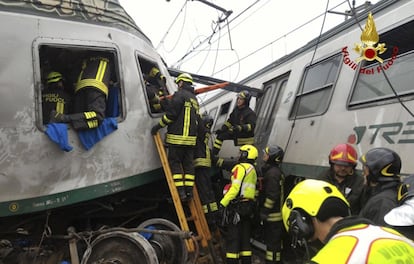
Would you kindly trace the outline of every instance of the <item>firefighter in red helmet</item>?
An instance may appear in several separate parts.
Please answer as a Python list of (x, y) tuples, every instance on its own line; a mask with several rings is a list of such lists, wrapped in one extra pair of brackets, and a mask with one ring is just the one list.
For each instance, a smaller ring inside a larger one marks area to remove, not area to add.
[(364, 178), (355, 171), (357, 164), (358, 156), (356, 151), (350, 144), (338, 144), (330, 151), (329, 160), (330, 168), (322, 173), (319, 179), (326, 181), (336, 186), (350, 203), (351, 211), (352, 214), (358, 214), (361, 208), (361, 202), (364, 186)]

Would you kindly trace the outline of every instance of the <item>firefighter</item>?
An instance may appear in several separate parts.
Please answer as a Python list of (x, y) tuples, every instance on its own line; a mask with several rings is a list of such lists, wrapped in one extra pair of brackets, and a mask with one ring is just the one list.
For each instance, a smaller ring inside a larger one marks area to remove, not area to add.
[(155, 135), (159, 129), (168, 126), (165, 140), (168, 145), (168, 158), (175, 185), (182, 201), (187, 201), (192, 199), (193, 195), (193, 188), (195, 181), (195, 175), (193, 162), (194, 158), (194, 149), (196, 144), (197, 134), (197, 118), (199, 110), (199, 106), (194, 91), (192, 75), (186, 73), (182, 73), (177, 77), (175, 81), (178, 86), (178, 91), (174, 93), (166, 109), (164, 114), (159, 123), (152, 127), (151, 134)]
[(398, 200), (399, 206), (393, 209), (385, 215), (384, 220), (387, 223), (410, 239), (414, 240), (414, 174), (404, 177), (399, 187), (398, 194)]
[(50, 119), (50, 115), (53, 110), (58, 113), (63, 114), (68, 114), (70, 111), (71, 96), (65, 89), (63, 81), (64, 81), (62, 74), (60, 72), (52, 71), (47, 75), (46, 89), (42, 93), (42, 103), (43, 123), (45, 124), (49, 123)]
[(257, 118), (255, 113), (249, 106), (251, 98), (251, 94), (247, 91), (244, 90), (237, 94), (237, 102), (236, 106), (230, 115), (228, 120), (224, 123), (221, 129), (217, 131), (217, 136), (214, 142), (213, 149), (213, 156), (217, 157), (222, 146), (224, 140), (228, 140), (230, 139), (234, 140), (234, 144), (237, 146), (241, 146), (247, 144), (254, 145), (254, 131), (256, 124), (256, 120)]
[(393, 229), (374, 225), (370, 220), (350, 215), (349, 203), (340, 191), (333, 185), (325, 181), (310, 179), (306, 179), (297, 184), (290, 193), (285, 202), (282, 209), (283, 221), (286, 229), (296, 242), (319, 240), (326, 245), (319, 250), (309, 263), (346, 263), (350, 264), (369, 263), (410, 263), (414, 258), (414, 242), (403, 236)]
[(110, 63), (109, 59), (101, 56), (91, 56), (83, 61), (82, 69), (79, 76), (75, 89), (73, 108), (74, 113), (69, 115), (61, 114), (55, 111), (51, 113), (51, 119), (54, 122), (61, 122), (66, 123), (71, 122), (75, 130), (80, 130), (96, 128), (101, 124), (105, 117), (106, 105), (108, 94), (108, 88), (111, 76)]
[(195, 158), (194, 162), (195, 172), (195, 180), (197, 188), (200, 198), (201, 202), (206, 218), (211, 230), (216, 230), (216, 222), (218, 209), (218, 205), (216, 201), (215, 194), (212, 183), (210, 175), (211, 163), (211, 151), (209, 145), (209, 141), (211, 134), (211, 129), (213, 124), (213, 120), (209, 115), (205, 115), (200, 118), (198, 125), (198, 129), (197, 142), (195, 152)]
[(226, 264), (238, 264), (240, 259), (242, 264), (251, 264), (252, 252), (250, 242), (252, 223), (256, 202), (255, 201), (257, 178), (256, 170), (254, 165), (258, 156), (258, 150), (252, 145), (244, 145), (240, 147), (240, 155), (237, 163), (232, 170), (231, 181), (231, 185), (220, 202), (220, 207), (221, 225), (226, 228), (225, 242), (226, 252)]
[(361, 199), (364, 187), (364, 177), (358, 174), (355, 169), (357, 165), (358, 156), (356, 151), (350, 144), (338, 144), (330, 151), (329, 160), (330, 167), (327, 171), (323, 172), (319, 179), (324, 180), (336, 186), (343, 194), (350, 204), (351, 208), (351, 212), (353, 215), (357, 215), (361, 208)]
[(400, 179), (401, 159), (397, 153), (387, 148), (378, 147), (370, 150), (360, 158), (363, 165), (363, 170), (366, 181), (365, 197), (364, 198), (365, 203), (362, 208), (359, 215), (362, 217), (369, 219), (378, 225), (387, 225), (383, 217), (392, 209), (398, 206), (397, 196)]
[(267, 264), (281, 263), (282, 235), (283, 227), (281, 210), (284, 200), (284, 194), (283, 190), (284, 186), (284, 176), (280, 166), (283, 160), (284, 152), (282, 148), (278, 146), (267, 146), (264, 150), (263, 158), (264, 164), (262, 167), (263, 183), (263, 191), (259, 194), (260, 200), (260, 218), (263, 222), (264, 230), (264, 241), (266, 245), (266, 252), (265, 259)]
[(148, 73), (143, 75), (145, 80), (147, 93), (152, 113), (158, 113), (163, 111), (165, 107), (165, 103), (168, 102), (163, 97), (169, 94), (166, 87), (166, 79), (164, 75), (162, 75), (158, 68), (152, 67)]

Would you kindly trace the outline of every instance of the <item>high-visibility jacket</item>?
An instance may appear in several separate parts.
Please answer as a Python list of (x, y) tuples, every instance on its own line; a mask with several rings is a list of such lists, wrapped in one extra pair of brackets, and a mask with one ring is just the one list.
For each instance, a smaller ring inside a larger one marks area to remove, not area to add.
[(197, 99), (194, 93), (194, 88), (189, 85), (185, 85), (176, 92), (175, 92), (170, 101), (167, 108), (165, 109), (165, 113), (159, 122), (162, 127), (168, 126), (166, 137), (166, 143), (173, 145), (188, 146), (196, 146), (197, 130), (197, 118), (199, 107)]
[(385, 263), (389, 264), (406, 263), (411, 263), (414, 259), (414, 242), (392, 229), (368, 224), (369, 221), (359, 218), (347, 217), (337, 222), (329, 234), (328, 242), (312, 259), (312, 263), (326, 264), (335, 263), (358, 264), (362, 263), (377, 264)]
[(231, 186), (227, 193), (224, 196), (220, 202), (223, 206), (227, 207), (232, 200), (237, 198), (248, 199), (254, 200), (255, 196), (256, 189), (257, 177), (256, 171), (254, 165), (247, 163), (239, 163), (234, 166), (232, 170), (231, 182)]

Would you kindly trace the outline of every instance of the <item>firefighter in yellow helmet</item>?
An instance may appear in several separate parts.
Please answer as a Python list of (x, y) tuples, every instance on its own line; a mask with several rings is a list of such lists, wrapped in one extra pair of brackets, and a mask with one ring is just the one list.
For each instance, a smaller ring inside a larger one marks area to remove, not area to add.
[(195, 174), (193, 161), (194, 159), (194, 150), (196, 145), (197, 133), (197, 120), (199, 112), (199, 107), (197, 99), (195, 95), (193, 84), (193, 80), (190, 74), (186, 73), (182, 73), (176, 79), (176, 83), (178, 87), (178, 91), (174, 93), (166, 107), (165, 112), (158, 124), (154, 125), (151, 130), (151, 134), (154, 135), (162, 128), (167, 126), (168, 128), (165, 141), (168, 145), (168, 158), (175, 185), (182, 201), (187, 201), (192, 199), (193, 195), (193, 187), (195, 183)]
[(231, 182), (231, 186), (221, 199), (219, 212), (221, 223), (226, 229), (225, 241), (226, 255), (226, 263), (230, 264), (247, 263), (251, 263), (252, 252), (250, 242), (254, 209), (256, 204), (255, 200), (257, 177), (256, 170), (254, 165), (258, 156), (258, 150), (252, 145), (244, 145), (240, 147), (240, 154), (238, 162), (232, 169)]
[(168, 95), (168, 91), (166, 85), (166, 80), (165, 76), (161, 74), (160, 70), (156, 67), (152, 67), (148, 73), (143, 73), (146, 84), (147, 95), (148, 97), (152, 113), (162, 112), (165, 105), (166, 100), (165, 100), (164, 96)]
[(43, 124), (49, 123), (50, 119), (50, 115), (52, 111), (62, 114), (67, 114), (70, 112), (71, 96), (65, 89), (64, 84), (64, 79), (61, 73), (56, 71), (51, 71), (47, 76), (46, 84), (46, 88), (42, 92), (42, 106), (43, 120)]
[[(349, 203), (338, 189), (333, 185), (324, 181), (310, 179), (306, 179), (295, 186), (290, 193), (285, 202), (282, 209), (282, 215), (285, 228), (291, 236), (293, 242), (300, 242), (305, 244), (310, 241), (319, 240), (326, 245), (307, 263), (331, 264), (336, 263), (358, 264), (363, 263), (408, 263), (414, 259), (414, 242), (392, 229), (374, 225), (369, 220), (350, 215)], [(394, 250), (399, 251), (396, 255)]]

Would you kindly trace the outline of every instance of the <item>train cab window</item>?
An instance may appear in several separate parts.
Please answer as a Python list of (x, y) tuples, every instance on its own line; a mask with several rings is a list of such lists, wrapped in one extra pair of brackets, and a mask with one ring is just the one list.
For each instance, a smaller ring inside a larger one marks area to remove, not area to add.
[(165, 75), (161, 72), (161, 68), (154, 62), (138, 56), (138, 60), (143, 80), (142, 79), (145, 94), (147, 95), (147, 105), (151, 113), (159, 113), (163, 112), (162, 106), (164, 98), (170, 94), (167, 88), (167, 81)]
[(324, 114), (328, 108), (331, 97), (333, 92), (333, 88), (338, 76), (341, 64), (341, 54), (337, 54), (324, 60), (315, 63), (307, 67), (304, 72), (300, 87), (296, 96), (295, 101), (289, 116), (290, 119), (307, 117)]
[[(100, 49), (89, 47), (54, 45), (39, 45), (40, 84), (39, 99), (39, 126), (53, 122), (62, 123), (60, 122), (69, 123), (76, 129), (81, 129), (96, 128), (107, 118), (120, 117), (122, 112), (121, 95), (122, 94), (118, 76), (119, 74), (116, 49)], [(84, 88), (92, 88), (96, 96), (93, 101), (90, 91), (86, 93)], [(90, 113), (88, 118), (85, 113)]]
[(399, 96), (406, 97), (414, 94), (414, 87), (412, 84), (412, 70), (414, 66), (414, 21), (409, 22), (380, 35), (379, 39), (379, 43), (384, 43), (387, 49), (385, 53), (377, 55), (383, 60), (382, 66), (377, 60), (369, 61), (364, 61), (360, 66), (354, 88), (350, 97), (349, 104), (350, 108), (364, 107), (379, 103), (390, 103), (395, 102), (395, 94), (384, 75), (385, 74), (392, 85), (395, 91)]

